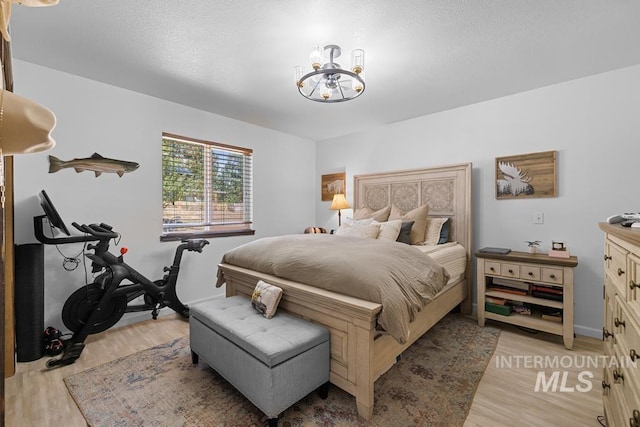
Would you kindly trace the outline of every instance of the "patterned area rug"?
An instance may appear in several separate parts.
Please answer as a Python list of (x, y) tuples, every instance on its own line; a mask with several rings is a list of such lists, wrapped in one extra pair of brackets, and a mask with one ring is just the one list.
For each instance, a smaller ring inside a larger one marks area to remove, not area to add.
[[(279, 425), (284, 427), (307, 426), (461, 426), (466, 418), (479, 382), (497, 344), (499, 330), (493, 327), (480, 328), (474, 320), (452, 313), (437, 324), (404, 353), (402, 359), (375, 383), (374, 417), (368, 422), (358, 417), (354, 398), (332, 385), (327, 399), (323, 400), (314, 392), (283, 413)], [(64, 380), (90, 426), (263, 426), (266, 421), (264, 415), (223, 379), (201, 361), (197, 367), (192, 367), (188, 338), (184, 337), (108, 363), (69, 377)]]

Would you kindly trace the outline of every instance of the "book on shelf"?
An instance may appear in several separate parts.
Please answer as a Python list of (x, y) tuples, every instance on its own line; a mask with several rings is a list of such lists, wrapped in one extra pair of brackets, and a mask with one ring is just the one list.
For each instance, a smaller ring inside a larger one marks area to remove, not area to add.
[(546, 314), (543, 313), (541, 316), (542, 319), (556, 322), (561, 323), (562, 323), (562, 315), (558, 315)]
[(497, 297), (487, 296), (485, 298), (486, 302), (489, 302), (493, 304), (500, 305), (505, 305), (507, 301), (506, 299)]
[(514, 305), (516, 306), (512, 306), (513, 313), (514, 312), (523, 315), (531, 315), (531, 308), (527, 306), (523, 305)]
[(539, 291), (532, 291), (531, 295), (534, 297), (551, 300), (556, 301), (563, 301), (563, 294), (558, 294)]
[(485, 311), (494, 313), (502, 315), (509, 316), (511, 313), (512, 307), (508, 305), (502, 305), (494, 304), (489, 302), (485, 302)]
[(550, 286), (532, 284), (531, 286), (531, 290), (533, 291), (537, 291), (556, 294), (562, 295), (563, 293), (563, 289), (561, 288)]
[(492, 278), (492, 283), (496, 285), (505, 286), (517, 289), (524, 290), (528, 291), (529, 289), (530, 284), (526, 282), (524, 282), (513, 280), (502, 278), (501, 278), (496, 277)]
[(509, 293), (517, 295), (526, 295), (528, 294), (528, 290), (524, 290), (512, 288), (510, 287), (492, 284), (488, 284), (490, 285), (487, 285), (487, 290), (492, 291), (498, 291), (506, 293)]

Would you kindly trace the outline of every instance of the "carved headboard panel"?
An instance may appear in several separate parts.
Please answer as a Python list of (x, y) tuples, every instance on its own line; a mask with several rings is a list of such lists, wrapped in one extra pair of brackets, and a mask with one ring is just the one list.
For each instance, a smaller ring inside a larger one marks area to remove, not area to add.
[(472, 252), (471, 183), (472, 163), (464, 163), (455, 165), (372, 174), (358, 175), (354, 176), (354, 208), (368, 207), (373, 210), (377, 210), (389, 205), (394, 205), (405, 212), (426, 204), (429, 206), (429, 216), (436, 217), (451, 217), (451, 225), (450, 240), (456, 241), (465, 247), (469, 260)]

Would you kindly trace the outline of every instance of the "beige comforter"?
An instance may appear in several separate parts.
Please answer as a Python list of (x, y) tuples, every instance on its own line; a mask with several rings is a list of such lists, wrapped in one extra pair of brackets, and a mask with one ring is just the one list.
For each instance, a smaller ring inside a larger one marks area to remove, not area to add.
[[(223, 256), (222, 262), (269, 274), (381, 304), (382, 308), (378, 318), (378, 325), (402, 344), (407, 341), (409, 333), (408, 326), (415, 316), (447, 283), (449, 276), (446, 270), (416, 248), (401, 243), (352, 237), (323, 234), (302, 234), (259, 239), (231, 250)], [(224, 283), (224, 277), (219, 269), (217, 288)]]

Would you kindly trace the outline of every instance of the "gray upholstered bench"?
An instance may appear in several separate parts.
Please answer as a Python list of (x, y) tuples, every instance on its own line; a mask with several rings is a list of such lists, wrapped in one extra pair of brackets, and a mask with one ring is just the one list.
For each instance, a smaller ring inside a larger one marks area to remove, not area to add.
[(326, 328), (291, 315), (280, 310), (273, 318), (267, 319), (251, 307), (251, 301), (246, 297), (235, 296), (190, 305), (190, 341), (193, 363), (197, 364), (200, 356), (268, 417), (270, 426), (276, 426), (279, 414), (320, 386), (321, 397), (326, 398), (328, 390), (330, 354), (329, 333)]

